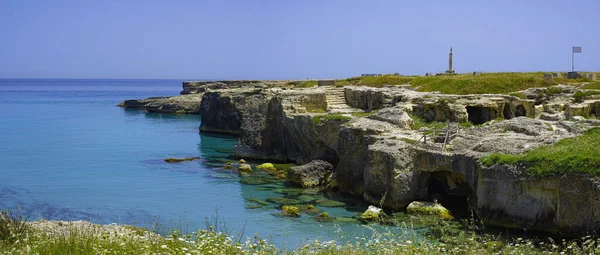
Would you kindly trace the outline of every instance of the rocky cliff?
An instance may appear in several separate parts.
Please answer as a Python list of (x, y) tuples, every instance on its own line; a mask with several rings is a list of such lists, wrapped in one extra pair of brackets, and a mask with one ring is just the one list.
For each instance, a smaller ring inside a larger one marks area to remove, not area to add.
[[(479, 161), (480, 156), (495, 152), (518, 154), (542, 145), (552, 144), (562, 139), (579, 135), (598, 121), (584, 119), (583, 116), (599, 116), (599, 100), (591, 97), (576, 103), (572, 100), (574, 89), (563, 86), (561, 93), (549, 95), (533, 90), (520, 92), (520, 97), (505, 95), (444, 95), (437, 93), (423, 93), (399, 87), (380, 88), (350, 87), (344, 89), (345, 101), (353, 111), (328, 113), (327, 98), (334, 88), (322, 87), (307, 89), (256, 88), (222, 89), (205, 92), (199, 110), (202, 116), (201, 132), (223, 132), (239, 135), (240, 141), (234, 152), (241, 157), (306, 163), (315, 159), (326, 160), (334, 165), (339, 187), (343, 192), (363, 197), (368, 202), (401, 211), (413, 200), (438, 200), (453, 211), (472, 210), (479, 217), (490, 224), (531, 229), (566, 235), (575, 235), (600, 229), (600, 203), (598, 197), (600, 186), (596, 177), (582, 174), (569, 174), (547, 177), (534, 177), (527, 175), (521, 166), (502, 165), (484, 166)], [(436, 121), (449, 123), (436, 131), (409, 128), (415, 117), (428, 122)], [(458, 124), (467, 122), (474, 126), (465, 128)], [(357, 107), (366, 111), (359, 114), (353, 114)], [(427, 138), (426, 142), (422, 140), (424, 132)]]

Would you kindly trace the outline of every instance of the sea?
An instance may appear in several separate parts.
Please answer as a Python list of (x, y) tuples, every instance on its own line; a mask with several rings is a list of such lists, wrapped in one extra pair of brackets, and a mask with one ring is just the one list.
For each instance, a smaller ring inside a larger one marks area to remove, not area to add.
[[(182, 80), (62, 79), (0, 79), (0, 210), (10, 210), (30, 220), (86, 220), (101, 224), (127, 224), (154, 229), (165, 235), (174, 229), (190, 233), (211, 225), (243, 240), (256, 234), (280, 247), (293, 248), (313, 240), (344, 242), (362, 238), (370, 238), (385, 231), (405, 236), (407, 229), (360, 223), (354, 219), (368, 206), (355, 199), (340, 195), (312, 191), (308, 193), (283, 182), (266, 178), (248, 179), (222, 167), (227, 162), (236, 162), (231, 154), (238, 138), (199, 133), (200, 116), (149, 113), (141, 110), (121, 108), (117, 106), (121, 101), (156, 96), (172, 96), (180, 94)], [(280, 216), (279, 204), (266, 201), (270, 198), (285, 198), (316, 205), (318, 209), (340, 220), (327, 222), (317, 221), (313, 215), (304, 213), (298, 218)], [(168, 157), (200, 157), (199, 160), (175, 164), (163, 162)], [(321, 206), (317, 201), (343, 202), (343, 206)]]

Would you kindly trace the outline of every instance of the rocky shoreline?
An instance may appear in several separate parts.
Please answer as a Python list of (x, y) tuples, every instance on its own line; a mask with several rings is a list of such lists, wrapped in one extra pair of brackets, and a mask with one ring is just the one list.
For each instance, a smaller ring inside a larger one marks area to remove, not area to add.
[[(553, 144), (560, 140), (580, 135), (599, 124), (599, 120), (583, 118), (589, 116), (600, 117), (600, 98), (594, 95), (577, 99), (577, 93), (586, 92), (575, 87), (562, 85), (546, 88), (529, 89), (510, 95), (485, 94), (477, 95), (452, 95), (429, 92), (418, 92), (407, 86), (394, 86), (375, 88), (362, 86), (297, 88), (289, 81), (222, 81), (218, 82), (184, 82), (182, 96), (125, 101), (121, 105), (128, 108), (145, 109), (150, 112), (183, 113), (197, 113), (201, 115), (200, 132), (218, 132), (239, 136), (239, 142), (234, 150), (236, 157), (305, 164), (317, 159), (329, 162), (333, 165), (332, 177), (337, 189), (345, 193), (361, 197), (368, 202), (392, 210), (404, 210), (411, 202), (419, 200), (436, 200), (455, 213), (470, 211), (488, 224), (514, 228), (533, 230), (566, 236), (577, 236), (596, 232), (600, 227), (600, 182), (596, 176), (575, 173), (543, 177), (534, 177), (526, 174), (523, 166), (502, 164), (485, 166), (478, 160), (484, 155), (492, 153), (519, 154), (540, 146)], [(419, 127), (420, 122), (429, 123), (438, 122), (440, 126)]]

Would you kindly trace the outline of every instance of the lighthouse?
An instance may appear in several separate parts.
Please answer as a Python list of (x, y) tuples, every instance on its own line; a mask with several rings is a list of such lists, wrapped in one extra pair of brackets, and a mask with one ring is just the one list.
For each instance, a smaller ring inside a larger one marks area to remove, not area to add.
[(456, 73), (454, 69), (453, 71), (453, 56), (452, 47), (450, 48), (449, 59), (449, 66), (448, 70), (446, 70), (445, 74), (454, 74)]

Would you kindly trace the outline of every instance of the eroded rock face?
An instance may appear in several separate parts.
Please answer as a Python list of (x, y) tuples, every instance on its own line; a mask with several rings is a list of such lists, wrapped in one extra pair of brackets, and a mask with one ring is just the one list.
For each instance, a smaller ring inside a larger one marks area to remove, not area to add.
[(477, 204), (474, 208), (476, 213), (489, 224), (512, 227), (546, 231), (563, 235), (574, 236), (584, 233), (591, 233), (600, 229), (600, 220), (598, 216), (600, 212), (600, 183), (598, 179), (580, 174), (566, 174), (561, 176), (542, 178), (532, 178), (523, 174), (523, 169), (514, 166), (502, 165), (497, 165), (487, 168), (478, 169), (478, 184), (476, 192)]
[[(597, 113), (600, 107), (588, 99), (580, 109), (571, 103), (536, 105), (539, 99), (525, 99), (503, 95), (445, 95), (390, 88), (379, 89), (347, 87), (345, 93), (348, 104), (367, 110), (381, 109), (367, 118), (347, 116), (351, 121), (313, 121), (314, 116), (327, 109), (325, 92), (321, 89), (291, 90), (269, 89), (228, 89), (205, 92), (201, 107), (202, 119), (201, 131), (226, 131), (240, 136), (240, 142), (235, 150), (235, 154), (248, 158), (258, 158), (296, 161), (301, 164), (317, 159), (324, 159), (332, 163), (340, 191), (362, 197), (371, 204), (381, 204), (387, 209), (402, 210), (412, 201), (437, 199), (452, 212), (457, 199), (489, 224), (527, 228), (568, 235), (599, 228), (600, 206), (598, 199), (598, 184), (595, 178), (581, 175), (569, 175), (536, 179), (524, 174), (522, 169), (506, 166), (484, 167), (477, 160), (486, 153), (503, 153), (518, 154), (539, 146), (552, 144), (562, 139), (579, 135), (598, 121), (585, 119), (577, 122), (563, 120), (551, 121), (533, 118), (552, 111), (566, 116)], [(455, 123), (439, 131), (438, 137), (422, 144), (422, 132), (410, 129), (411, 114), (426, 120)], [(456, 122), (464, 122), (469, 120), (482, 125), (469, 128), (460, 128)], [(315, 179), (309, 183), (322, 183), (318, 173), (311, 172), (304, 177)]]
[(183, 81), (183, 89), (181, 92), (182, 95), (187, 94), (200, 94), (208, 91), (215, 90), (223, 89), (248, 88), (263, 88), (282, 87), (293, 81), (281, 80), (268, 81), (262, 80), (227, 80), (223, 81)]
[(385, 108), (372, 115), (366, 118), (387, 122), (396, 125), (400, 128), (405, 129), (409, 129), (413, 121), (411, 117), (403, 109), (397, 108)]
[(287, 175), (287, 179), (291, 182), (302, 187), (308, 187), (323, 186), (329, 183), (331, 176), (333, 172), (333, 165), (328, 162), (321, 160), (314, 160), (309, 163), (304, 165), (291, 167), (288, 171)]

